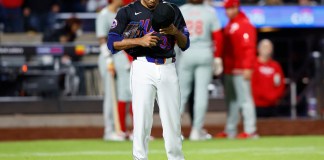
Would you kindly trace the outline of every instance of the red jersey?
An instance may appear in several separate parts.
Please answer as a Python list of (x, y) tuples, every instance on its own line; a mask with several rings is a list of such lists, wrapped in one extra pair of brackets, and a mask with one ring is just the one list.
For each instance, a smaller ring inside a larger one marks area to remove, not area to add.
[(18, 8), (22, 6), (23, 2), (23, 0), (0, 0), (1, 5), (5, 8)]
[(254, 101), (256, 106), (261, 107), (265, 107), (272, 106), (276, 105), (276, 104), (283, 94), (285, 88), (284, 79), (284, 75), (281, 66), (277, 62), (273, 60), (269, 60), (269, 61), (263, 63), (259, 61), (257, 61), (252, 75), (252, 80), (251, 82), (252, 86), (252, 90)]
[(223, 41), (224, 45), (222, 56), (224, 64), (224, 74), (234, 74), (241, 73), (242, 69), (252, 69), (256, 58), (256, 30), (254, 26), (250, 22), (244, 13), (240, 11), (238, 15), (235, 18), (231, 19), (224, 29), (224, 37)]

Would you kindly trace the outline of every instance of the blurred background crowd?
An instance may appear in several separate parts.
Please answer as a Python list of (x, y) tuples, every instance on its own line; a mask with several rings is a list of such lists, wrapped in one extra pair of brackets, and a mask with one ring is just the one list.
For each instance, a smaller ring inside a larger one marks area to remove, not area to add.
[[(43, 32), (47, 29), (53, 27), (56, 21), (58, 13), (75, 13), (96, 12), (100, 11), (102, 8), (106, 6), (108, 2), (105, 0), (49, 0), (45, 1), (39, 0), (0, 0), (0, 23), (4, 23), (4, 32), (26, 32), (28, 31)], [(273, 6), (284, 5), (316, 6), (324, 3), (324, 1), (318, 0), (243, 0), (240, 4), (247, 5)], [(219, 0), (208, 0), (210, 3), (216, 6), (221, 6), (223, 1)], [(181, 5), (185, 4), (187, 2), (184, 0), (168, 0), (171, 2), (176, 4)]]
[[(84, 96), (98, 96), (94, 100), (102, 100), (103, 91), (97, 64), (98, 54), (100, 50), (98, 46), (98, 40), (95, 34), (95, 20), (98, 12), (110, 4), (107, 0), (0, 0), (0, 102), (2, 101), (1, 97), (14, 97), (37, 96), (41, 97), (82, 96), (79, 100), (85, 100)], [(301, 27), (257, 26), (258, 43), (263, 39), (270, 39), (265, 46), (259, 48), (258, 52), (265, 52), (269, 54), (271, 49), (271, 57), (282, 67), (284, 86), (277, 101), (270, 105), (280, 106), (277, 115), (282, 116), (306, 116), (315, 117), (319, 110), (319, 96), (323, 86), (318, 86), (323, 77), (322, 72), (321, 54), (324, 50), (322, 42), (324, 42), (323, 26), (308, 26)], [(324, 0), (241, 0), (242, 7), (248, 6), (252, 7), (265, 6), (280, 6), (284, 7), (293, 6), (301, 6), (322, 7)], [(209, 107), (208, 111), (226, 110), (223, 100), (224, 96), (223, 82), (221, 77), (214, 77), (208, 88), (211, 105), (219, 104), (215, 107)], [(313, 20), (314, 24), (318, 22), (322, 23), (321, 19), (312, 19), (308, 10), (302, 10), (297, 20)], [(223, 6), (223, 0), (206, 0), (205, 2), (219, 9)], [(186, 3), (186, 0), (168, 0), (180, 6)], [(256, 13), (252, 20), (265, 20)], [(324, 11), (322, 10), (314, 13), (318, 15), (324, 15)], [(8, 109), (7, 113), (12, 113), (20, 111)], [(58, 102), (58, 113), (63, 104)], [(218, 15), (225, 14), (220, 12), (225, 10), (218, 10)], [(255, 13), (261, 11), (256, 8)], [(89, 112), (96, 112), (90, 108)], [(16, 53), (9, 56), (12, 52)]]

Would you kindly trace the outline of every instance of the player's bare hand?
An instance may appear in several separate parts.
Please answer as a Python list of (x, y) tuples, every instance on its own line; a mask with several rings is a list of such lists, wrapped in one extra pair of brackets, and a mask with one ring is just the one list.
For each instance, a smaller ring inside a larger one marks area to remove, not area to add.
[(223, 63), (221, 58), (217, 57), (218, 58), (214, 58), (213, 68), (214, 74), (215, 76), (219, 76), (223, 71)]
[(244, 69), (243, 72), (243, 78), (246, 80), (250, 80), (252, 76), (252, 72), (254, 72), (250, 69)]
[(159, 32), (162, 34), (176, 35), (179, 31), (178, 30), (172, 23), (169, 27), (160, 29)]
[(146, 47), (153, 47), (157, 45), (159, 38), (157, 36), (151, 35), (154, 33), (152, 32), (149, 33), (143, 36), (140, 40), (140, 42), (141, 46)]

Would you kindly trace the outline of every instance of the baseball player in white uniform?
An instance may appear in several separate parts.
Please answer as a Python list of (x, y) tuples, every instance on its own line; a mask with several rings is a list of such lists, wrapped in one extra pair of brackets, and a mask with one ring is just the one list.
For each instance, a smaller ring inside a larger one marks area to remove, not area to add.
[[(178, 78), (174, 62), (175, 62), (174, 46), (176, 42), (182, 50), (186, 50), (189, 46), (189, 34), (185, 22), (179, 9), (176, 5), (163, 2), (159, 0), (139, 0), (119, 10), (109, 33), (108, 43), (108, 47), (114, 54), (119, 50), (126, 50), (134, 59), (131, 69), (131, 85), (134, 118), (133, 160), (147, 160), (148, 147), (153, 119), (153, 108), (155, 100), (158, 102), (160, 115), (163, 128), (163, 134), (167, 156), (169, 160), (184, 160), (182, 149), (180, 114), (180, 95)], [(143, 26), (137, 28), (143, 28), (131, 33), (141, 33), (134, 37), (127, 37), (132, 30), (127, 30), (137, 26)]]
[[(180, 8), (185, 20), (190, 33), (191, 47), (182, 54), (179, 63), (178, 71), (179, 73), (179, 79), (181, 95), (181, 111), (184, 112), (185, 108), (185, 103), (187, 102), (193, 86), (192, 85), (194, 80), (194, 107), (193, 109), (194, 113), (193, 124), (189, 139), (192, 140), (203, 140), (210, 139), (213, 137), (203, 129), (204, 120), (208, 105), (208, 86), (211, 81), (213, 73), (213, 63), (219, 61), (213, 58), (216, 56), (216, 51), (219, 51), (220, 46), (219, 45), (221, 34), (221, 26), (214, 8), (208, 5), (203, 3), (203, 0), (189, 0), (189, 3), (182, 6)], [(221, 73), (221, 66), (217, 66), (214, 70), (217, 74)]]
[[(112, 83), (112, 79), (115, 73), (115, 68), (113, 64), (113, 60), (111, 52), (108, 49), (106, 44), (107, 40), (108, 32), (116, 14), (118, 9), (123, 5), (123, 0), (110, 0), (109, 5), (101, 10), (96, 19), (96, 35), (99, 41), (100, 47), (100, 53), (98, 61), (98, 65), (100, 73), (104, 83), (104, 102), (103, 106), (104, 124), (104, 140), (120, 141), (125, 140), (125, 135), (120, 133), (115, 130), (115, 125), (119, 125), (121, 124), (114, 124), (120, 122), (113, 119), (118, 115), (114, 114), (114, 102), (113, 96), (115, 91)], [(120, 68), (119, 66), (116, 68)]]

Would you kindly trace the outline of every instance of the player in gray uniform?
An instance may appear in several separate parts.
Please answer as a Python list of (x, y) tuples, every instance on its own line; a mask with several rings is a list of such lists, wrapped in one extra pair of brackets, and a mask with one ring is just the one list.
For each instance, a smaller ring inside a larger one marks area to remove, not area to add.
[[(116, 73), (116, 79), (117, 93), (119, 121), (121, 130), (125, 135), (127, 132), (127, 127), (126, 122), (127, 116), (126, 114), (128, 110), (130, 114), (132, 117), (132, 105), (131, 101), (132, 97), (131, 96), (129, 79), (130, 77), (131, 58), (128, 57), (126, 52), (125, 51), (121, 51), (121, 53), (115, 54), (113, 56), (113, 61)], [(127, 110), (127, 106), (128, 104), (129, 108)], [(132, 139), (132, 137), (129, 138)]]
[[(189, 3), (182, 6), (180, 8), (185, 20), (190, 33), (191, 47), (183, 53), (179, 62), (179, 67), (178, 67), (181, 96), (181, 111), (184, 112), (185, 108), (185, 104), (188, 100), (192, 87), (192, 83), (194, 80), (194, 113), (193, 124), (189, 139), (192, 140), (204, 140), (212, 138), (203, 128), (204, 120), (208, 105), (208, 84), (212, 81), (214, 57), (213, 53), (218, 49), (214, 46), (216, 41), (215, 35), (222, 36), (220, 31), (221, 27), (214, 8), (206, 4), (203, 4), (203, 0), (189, 0)], [(215, 71), (219, 72), (218, 70), (214, 70)]]
[(119, 120), (114, 120), (115, 115), (114, 114), (114, 101), (113, 97), (115, 91), (113, 86), (112, 78), (115, 73), (115, 69), (113, 63), (113, 59), (110, 52), (107, 47), (106, 42), (107, 35), (111, 25), (116, 15), (117, 11), (123, 4), (122, 0), (111, 0), (108, 6), (102, 9), (97, 16), (96, 21), (96, 35), (99, 41), (100, 47), (100, 53), (98, 61), (98, 65), (100, 73), (104, 83), (104, 102), (103, 106), (104, 122), (104, 140), (108, 140), (119, 141), (125, 140), (125, 136), (119, 133), (115, 129), (115, 125), (121, 125), (114, 123), (119, 123)]

